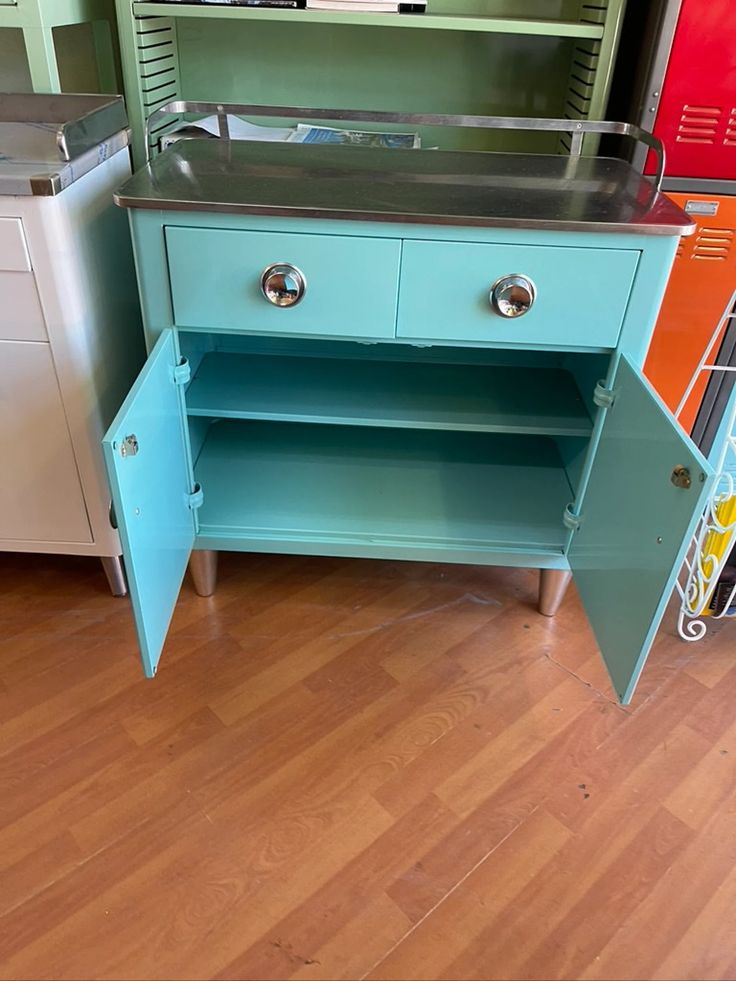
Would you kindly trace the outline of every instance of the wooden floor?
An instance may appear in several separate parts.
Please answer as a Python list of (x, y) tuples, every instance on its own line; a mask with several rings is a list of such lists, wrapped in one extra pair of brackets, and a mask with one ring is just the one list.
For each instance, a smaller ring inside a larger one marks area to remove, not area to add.
[(145, 682), (138, 665), (128, 603), (110, 598), (97, 564), (86, 559), (0, 555), (0, 860), (0, 974), (3, 978), (496, 979), (703, 979), (736, 977), (736, 630), (723, 627), (698, 646), (676, 640), (671, 617), (654, 650), (632, 708), (616, 705), (574, 592), (553, 622), (534, 612), (536, 577), (532, 572), (398, 563), (235, 555), (222, 557), (220, 589), (214, 599), (199, 599), (186, 583), (158, 678)]

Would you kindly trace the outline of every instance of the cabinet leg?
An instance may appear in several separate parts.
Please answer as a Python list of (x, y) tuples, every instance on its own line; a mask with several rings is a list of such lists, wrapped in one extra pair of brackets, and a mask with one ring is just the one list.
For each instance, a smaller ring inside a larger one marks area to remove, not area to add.
[(572, 572), (564, 570), (541, 569), (540, 574), (540, 580), (538, 610), (542, 615), (551, 617), (556, 615), (572, 577)]
[(189, 562), (189, 569), (197, 595), (205, 597), (210, 596), (216, 591), (218, 552), (214, 550), (193, 550)]
[(121, 556), (105, 556), (100, 558), (102, 566), (108, 581), (109, 586), (113, 595), (119, 597), (127, 596), (127, 582)]

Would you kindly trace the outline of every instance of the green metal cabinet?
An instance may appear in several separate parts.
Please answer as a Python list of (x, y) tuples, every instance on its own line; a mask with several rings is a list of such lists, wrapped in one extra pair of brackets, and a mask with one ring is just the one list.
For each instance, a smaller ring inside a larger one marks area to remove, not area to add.
[[(33, 92), (52, 93), (63, 91), (54, 35), (56, 29), (73, 25), (89, 23), (92, 27), (94, 49), (96, 56), (99, 91), (106, 93), (119, 92), (120, 86), (116, 65), (118, 58), (115, 23), (114, 0), (0, 0), (0, 32), (7, 29), (21, 30)], [(0, 89), (10, 90), (16, 88), (12, 79), (5, 80), (0, 64)]]
[[(144, 122), (156, 109), (173, 100), (367, 108), (377, 105), (396, 112), (469, 113), (597, 119), (604, 115), (625, 0), (460, 0), (430, 0), (427, 14), (417, 16), (267, 9), (180, 2), (175, 4), (136, 0), (116, 0), (128, 110), (134, 130), (134, 154), (138, 165), (145, 159)], [(459, 130), (450, 131), (427, 127), (422, 130), (424, 145), (553, 152), (566, 147), (566, 140), (550, 134), (534, 139), (527, 134), (486, 135)]]

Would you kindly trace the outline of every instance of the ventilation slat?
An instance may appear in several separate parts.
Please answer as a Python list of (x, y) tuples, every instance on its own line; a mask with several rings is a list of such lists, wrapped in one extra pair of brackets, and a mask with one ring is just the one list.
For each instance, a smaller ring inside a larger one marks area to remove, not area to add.
[(608, 3), (583, 3), (580, 17), (581, 23), (600, 25), (605, 23)]
[(714, 120), (690, 116), (683, 114), (680, 121), (680, 128), (687, 127), (685, 126), (714, 131), (717, 127), (717, 120)]
[(168, 53), (153, 61), (145, 63), (145, 70), (141, 70), (140, 75), (141, 79), (149, 78), (155, 75), (159, 74), (163, 71), (170, 70), (175, 71), (176, 67), (172, 54)]
[(692, 250), (691, 259), (717, 261), (725, 261), (730, 255), (736, 236), (736, 229), (727, 228), (701, 227), (695, 239)]
[(718, 129), (723, 111), (721, 107), (685, 104), (682, 108), (678, 130), (675, 142), (702, 145), (712, 145), (716, 142)]
[(696, 106), (687, 104), (683, 106), (683, 117), (687, 115), (717, 119), (722, 113), (722, 108), (718, 107), (710, 107)]
[(144, 105), (149, 115), (158, 108), (176, 99), (177, 95), (176, 85), (171, 85), (163, 89), (150, 94), (148, 98), (144, 99)]
[(736, 107), (730, 110), (730, 116), (727, 125), (725, 137), (723, 141), (724, 145), (729, 147), (736, 146)]
[(158, 92), (165, 87), (176, 86), (176, 77), (171, 73), (166, 73), (151, 79), (150, 79), (146, 85), (142, 87), (142, 92), (145, 100), (149, 100), (152, 93)]
[(681, 125), (679, 128), (679, 133), (683, 135), (706, 136), (714, 136), (716, 132), (714, 127), (687, 126)]
[[(143, 116), (148, 117), (159, 108), (180, 97), (176, 25), (175, 19), (163, 16), (135, 16), (135, 42), (138, 74), (140, 83)], [(150, 146), (155, 149), (161, 132), (171, 127), (178, 117), (169, 114), (165, 119), (160, 120), (150, 138)]]

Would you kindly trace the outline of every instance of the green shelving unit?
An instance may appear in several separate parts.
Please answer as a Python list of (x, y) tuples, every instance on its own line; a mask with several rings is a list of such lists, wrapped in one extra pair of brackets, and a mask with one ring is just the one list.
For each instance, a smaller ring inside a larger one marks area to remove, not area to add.
[[(430, 0), (426, 15), (371, 14), (239, 7), (213, 4), (163, 3), (150, 0), (116, 0), (128, 109), (135, 133), (135, 154), (138, 164), (144, 159), (144, 122), (154, 110), (175, 99), (216, 102), (238, 102), (373, 109), (402, 112), (466, 113), (594, 119), (604, 115), (625, 0)], [(422, 129), (423, 146), (555, 152), (566, 147), (557, 135), (435, 130)], [(162, 120), (160, 129), (167, 128), (171, 120)]]
[[(120, 91), (116, 34), (114, 0), (0, 0), (0, 35), (15, 30), (22, 34), (31, 86), (34, 92), (53, 93), (62, 91), (64, 86), (56, 42), (58, 29), (89, 23), (92, 33), (92, 43), (97, 65), (97, 75), (100, 93), (114, 93)], [(3, 63), (7, 57), (0, 57), (0, 91), (14, 88), (13, 78), (3, 78)], [(80, 52), (79, 57), (86, 57)]]

